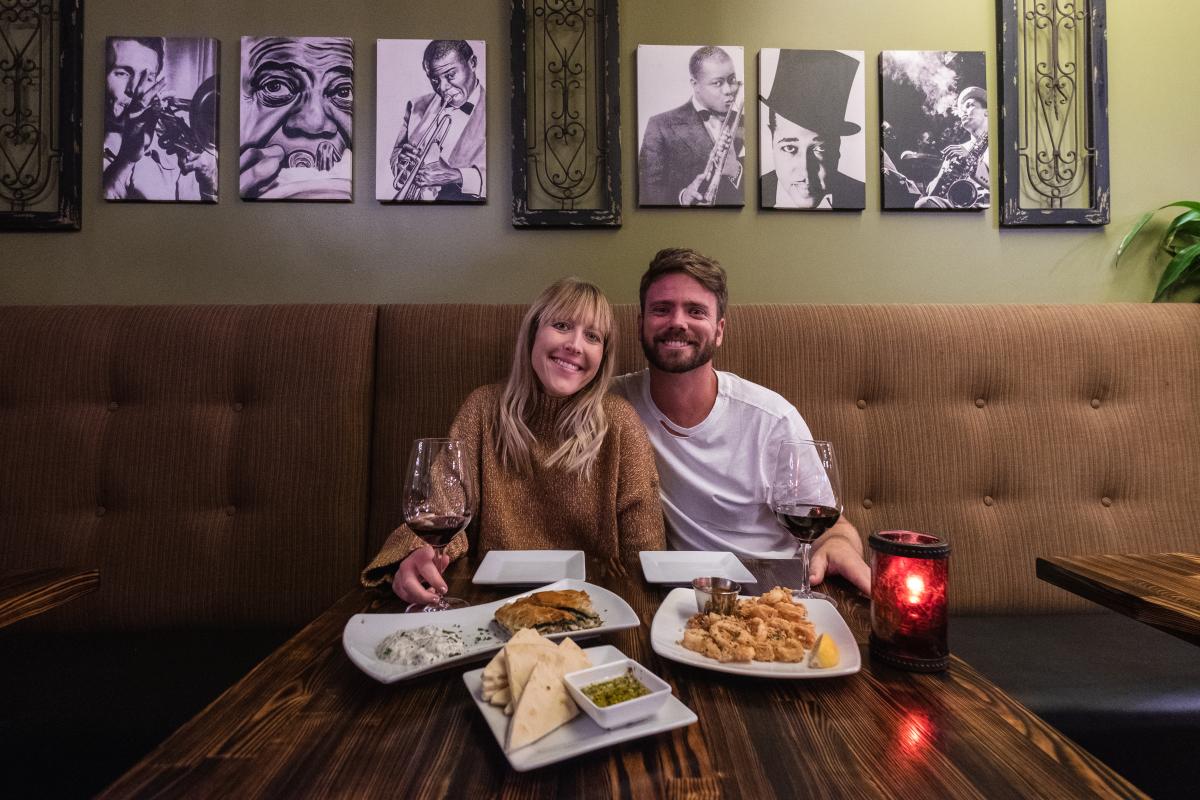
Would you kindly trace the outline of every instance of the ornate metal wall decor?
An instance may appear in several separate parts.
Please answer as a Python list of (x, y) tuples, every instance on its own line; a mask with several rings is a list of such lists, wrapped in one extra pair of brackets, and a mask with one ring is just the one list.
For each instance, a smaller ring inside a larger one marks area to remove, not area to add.
[(616, 0), (512, 0), (511, 34), (514, 87), (512, 110), (513, 142), (513, 223), (515, 227), (573, 226), (617, 226), (621, 225), (618, 4)]
[(80, 230), (80, 210), (82, 106), (81, 102), (82, 0), (0, 0), (0, 230)]
[(1001, 206), (1001, 224), (1008, 226), (1045, 225), (1106, 225), (1110, 217), (1106, 60), (1106, 0), (1000, 0), (999, 41), (1001, 64), (1003, 202)]

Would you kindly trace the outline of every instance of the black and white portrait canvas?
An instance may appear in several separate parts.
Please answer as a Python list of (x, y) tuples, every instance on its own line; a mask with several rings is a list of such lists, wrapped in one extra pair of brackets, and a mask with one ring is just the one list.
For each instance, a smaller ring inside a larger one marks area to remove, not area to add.
[(483, 202), (486, 198), (486, 44), (480, 40), (383, 39), (377, 41), (376, 199), (385, 202)]
[(241, 37), (240, 191), (242, 199), (352, 201), (352, 130), (354, 99), (354, 56), (352, 39), (344, 37)]
[(975, 51), (885, 51), (880, 55), (881, 81), (881, 159), (884, 209), (951, 210), (983, 209), (990, 206), (989, 117), (984, 53)]
[(113, 201), (218, 202), (219, 41), (210, 38), (108, 37), (105, 46), (105, 81), (102, 191), (105, 198)]
[(822, 210), (865, 209), (866, 143), (863, 129), (865, 122), (865, 83), (863, 51), (776, 49), (761, 49), (759, 56), (760, 199), (762, 208)]
[(743, 168), (745, 159), (744, 114), (744, 49), (736, 46), (667, 46), (639, 45), (637, 52), (639, 172), (639, 206), (744, 206)]

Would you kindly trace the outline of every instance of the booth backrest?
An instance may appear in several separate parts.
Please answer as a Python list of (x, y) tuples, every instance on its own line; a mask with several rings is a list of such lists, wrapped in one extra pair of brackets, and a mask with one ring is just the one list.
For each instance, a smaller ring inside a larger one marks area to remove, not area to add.
[(372, 306), (296, 306), (0, 307), (0, 571), (64, 565), (99, 567), (102, 587), (93, 595), (29, 622), (51, 630), (151, 629), (184, 626), (285, 626), (308, 622), (355, 583), (364, 550), (367, 498), (376, 307)]
[[(1089, 605), (1035, 578), (1035, 556), (1068, 553), (1200, 550), (1200, 494), (1193, 485), (1200, 461), (1200, 306), (1115, 304), (1098, 306), (760, 305), (731, 307), (717, 366), (774, 389), (796, 404), (815, 435), (835, 442), (842, 471), (847, 514), (861, 531), (907, 528), (943, 534), (952, 544), (952, 608), (959, 613), (1022, 613), (1089, 609)], [(376, 416), (369, 550), (373, 551), (399, 519), (399, 485), (410, 441), (417, 436), (444, 435), (460, 402), (475, 386), (505, 377), (523, 306), (381, 306), (379, 316)], [(644, 364), (635, 336), (636, 306), (619, 307), (619, 372), (641, 369)]]

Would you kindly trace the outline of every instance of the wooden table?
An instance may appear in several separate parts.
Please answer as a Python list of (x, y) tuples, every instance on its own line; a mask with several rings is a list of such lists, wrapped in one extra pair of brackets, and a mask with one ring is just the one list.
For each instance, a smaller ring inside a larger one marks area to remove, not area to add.
[(39, 614), (96, 590), (99, 585), (99, 571), (94, 569), (49, 568), (37, 570), (7, 573), (0, 577), (0, 629), (22, 619)]
[[(661, 660), (649, 647), (649, 625), (667, 589), (644, 583), (638, 564), (588, 560), (588, 580), (620, 593), (640, 615), (641, 627), (600, 637), (670, 681), (678, 697), (699, 715), (699, 723), (525, 773), (513, 772), (462, 684), (463, 666), (390, 685), (379, 684), (356, 669), (342, 651), (341, 632), (352, 613), (398, 611), (400, 602), (379, 591), (351, 591), (105, 791), (104, 798), (201, 796), (273, 797), (506, 798), (595, 797), (838, 798), (1143, 796), (1135, 787), (1067, 739), (956, 657), (945, 674), (913, 674), (871, 663), (863, 646), (863, 670), (854, 676), (813, 680), (765, 680), (729, 675)], [(462, 560), (447, 571), (451, 594), (477, 602), (489, 602), (514, 592), (470, 585), (475, 565)], [(869, 624), (867, 601), (838, 586), (829, 587), (860, 642), (865, 642)], [(761, 591), (794, 577), (795, 561), (749, 561)]]
[(1200, 645), (1200, 554), (1188, 553), (1062, 556), (1037, 558), (1036, 571), (1039, 578), (1194, 644)]

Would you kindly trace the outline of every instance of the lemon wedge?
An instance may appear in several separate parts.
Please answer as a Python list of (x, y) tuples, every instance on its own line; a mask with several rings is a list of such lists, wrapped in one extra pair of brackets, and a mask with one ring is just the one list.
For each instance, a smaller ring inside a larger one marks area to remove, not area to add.
[(820, 634), (811, 652), (809, 666), (815, 668), (829, 668), (837, 665), (840, 657), (838, 649), (833, 639), (825, 634)]

